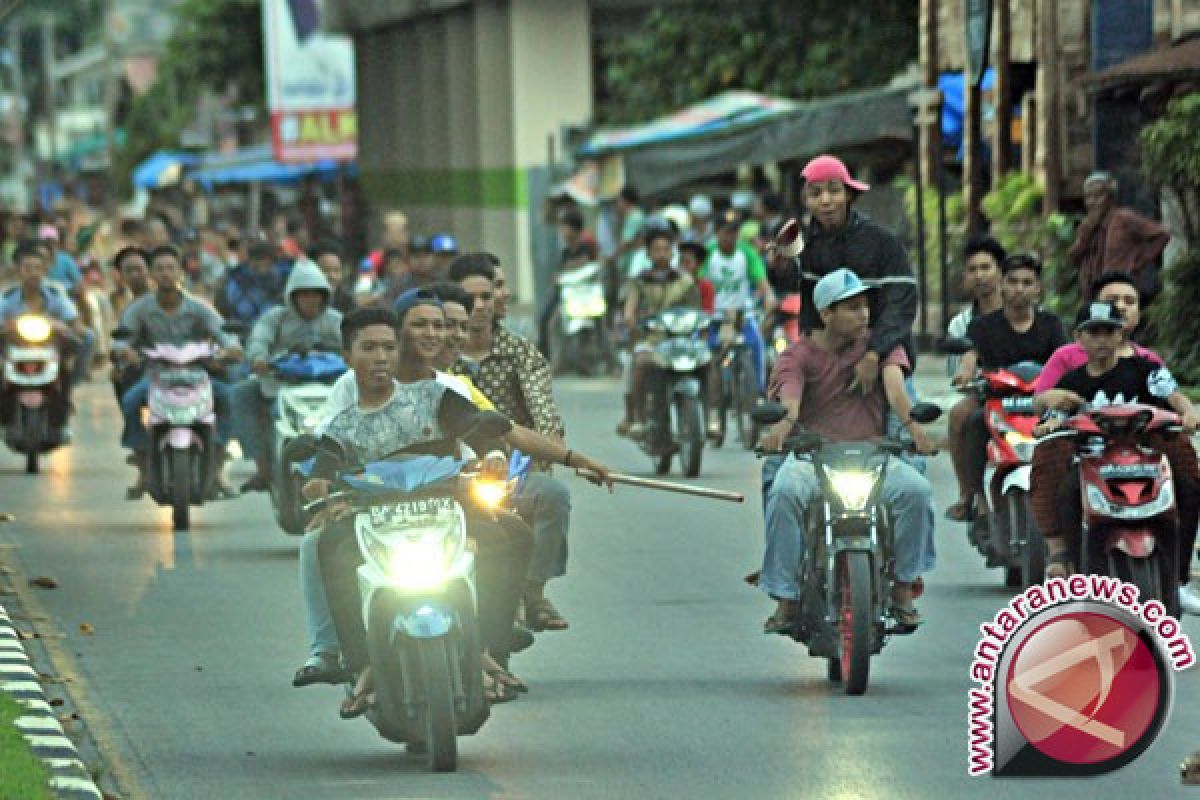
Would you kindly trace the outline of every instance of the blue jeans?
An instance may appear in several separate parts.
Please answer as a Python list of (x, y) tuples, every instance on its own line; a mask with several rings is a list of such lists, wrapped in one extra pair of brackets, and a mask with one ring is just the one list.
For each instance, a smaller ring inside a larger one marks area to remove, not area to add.
[(568, 534), (571, 505), (570, 493), (565, 484), (546, 473), (530, 472), (526, 477), (520, 491), (513, 499), (515, 511), (532, 527), (534, 538), (534, 547), (528, 578), (532, 582), (541, 583), (566, 574), (568, 551)]
[(260, 383), (255, 376), (240, 381), (233, 387), (232, 394), (233, 428), (234, 434), (241, 444), (245, 457), (254, 460), (268, 458), (271, 453), (273, 434), (273, 426), (269, 411), (271, 400), (262, 394)]
[(309, 654), (313, 656), (320, 654), (339, 654), (341, 649), (331, 609), (328, 602), (322, 575), (318, 549), (321, 531), (314, 530), (304, 533), (299, 550), (299, 574), (308, 632)]
[[(808, 544), (805, 538), (808, 506), (818, 497), (819, 487), (813, 463), (789, 455), (775, 477), (771, 488), (766, 510), (766, 546), (759, 587), (774, 598), (798, 599), (799, 591), (797, 580), (800, 565), (808, 553)], [(933, 496), (930, 483), (911, 466), (897, 459), (890, 459), (883, 485), (883, 497), (892, 514), (896, 581), (911, 582), (935, 565)]]
[(96, 337), (95, 332), (90, 329), (85, 329), (77, 345), (73, 348), (74, 356), (74, 361), (69, 380), (72, 387), (79, 385), (86, 376), (90, 368), (95, 349)]
[[(757, 383), (760, 392), (765, 391), (765, 370), (764, 343), (761, 332), (756, 321), (752, 315), (746, 315), (741, 332), (745, 343), (750, 353)], [(715, 353), (718, 346), (720, 325), (715, 323), (709, 331), (707, 344)]]
[[(142, 421), (141, 408), (146, 405), (149, 387), (149, 378), (143, 377), (123, 395), (120, 403), (124, 422), (121, 443), (123, 447), (137, 451), (145, 451), (149, 446), (149, 436)], [(232, 415), (231, 411), (232, 391), (227, 383), (211, 379), (216, 420), (215, 440), (217, 445), (224, 445), (229, 439), (232, 433)]]

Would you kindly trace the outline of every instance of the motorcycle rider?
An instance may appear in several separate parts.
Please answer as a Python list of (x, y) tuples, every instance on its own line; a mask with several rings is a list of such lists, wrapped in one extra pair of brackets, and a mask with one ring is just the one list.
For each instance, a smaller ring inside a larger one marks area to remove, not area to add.
[[(788, 415), (764, 434), (763, 449), (779, 451), (797, 423), (831, 441), (860, 441), (878, 438), (885, 433), (885, 411), (889, 407), (899, 416), (920, 453), (933, 450), (924, 428), (909, 416), (912, 404), (903, 382), (910, 365), (902, 346), (897, 344), (884, 359), (881, 370), (882, 381), (866, 394), (845, 391), (855, 378), (856, 368), (871, 343), (869, 292), (874, 290), (849, 269), (840, 269), (822, 278), (813, 288), (813, 300), (824, 327), (802, 337), (781, 356), (773, 375), (771, 391), (787, 409)], [(811, 461), (789, 454), (773, 480), (767, 499), (765, 555), (758, 585), (779, 604), (763, 628), (768, 634), (790, 631), (799, 601), (798, 566), (807, 555), (806, 533), (807, 509), (820, 489)], [(917, 626), (922, 620), (913, 603), (913, 582), (934, 566), (932, 487), (916, 469), (900, 459), (890, 459), (881, 491), (894, 516), (896, 581), (891, 600), (893, 615), (902, 626)]]
[(270, 486), (271, 440), (273, 431), (270, 422), (270, 404), (279, 389), (271, 373), (270, 358), (281, 354), (318, 349), (335, 353), (341, 351), (341, 313), (330, 307), (331, 288), (322, 271), (311, 261), (299, 260), (292, 269), (284, 292), (285, 304), (269, 309), (255, 324), (247, 341), (245, 353), (252, 375), (236, 384), (233, 393), (234, 425), (236, 435), (247, 457), (255, 461), (256, 473), (241, 486), (241, 492), (266, 491)]
[[(716, 240), (710, 249), (706, 261), (697, 274), (699, 278), (712, 281), (715, 291), (714, 308), (716, 312), (730, 315), (726, 322), (710, 332), (709, 345), (715, 352), (714, 362), (719, 363), (733, 336), (732, 313), (745, 309), (753, 297), (761, 299), (765, 312), (770, 314), (775, 304), (774, 294), (767, 280), (765, 264), (752, 245), (738, 238), (743, 218), (736, 211), (728, 211), (718, 220)], [(741, 331), (752, 358), (757, 384), (761, 388), (764, 383), (764, 359), (762, 334), (753, 316), (747, 315)], [(707, 386), (709, 411), (708, 434), (716, 438), (720, 432), (718, 410), (722, 388), (722, 372), (718, 367), (708, 370)]]
[[(215, 340), (223, 348), (216, 356), (218, 361), (235, 362), (242, 359), (242, 350), (235, 337), (222, 330), (223, 318), (208, 305), (191, 297), (183, 290), (182, 258), (178, 249), (171, 245), (162, 245), (150, 253), (151, 275), (156, 287), (154, 293), (145, 295), (127, 307), (121, 318), (120, 327), (130, 332), (129, 340), (113, 343), (113, 355), (122, 368), (141, 363), (140, 349), (161, 342), (175, 342), (201, 338)], [(143, 376), (124, 393), (120, 403), (124, 420), (121, 445), (132, 451), (138, 472), (137, 482), (127, 490), (127, 499), (134, 500), (142, 497), (146, 488), (149, 438), (141, 417), (141, 408), (147, 403), (149, 384), (147, 377)], [(231, 389), (226, 382), (213, 377), (211, 381), (216, 419), (217, 464), (223, 463), (225, 447), (232, 433)], [(233, 492), (218, 479), (217, 491), (227, 497)]]
[[(971, 305), (957, 314), (947, 326), (947, 336), (955, 338), (965, 338), (970, 324), (977, 318), (1002, 308), (1002, 265), (1008, 255), (1002, 245), (990, 236), (981, 236), (970, 239), (964, 249), (964, 261), (962, 277), (963, 291), (972, 297)], [(970, 416), (980, 408), (978, 400), (974, 395), (966, 394), (958, 401), (948, 414), (948, 443), (959, 488), (959, 499), (945, 511), (946, 518), (955, 521), (967, 521), (970, 515), (971, 497), (966, 458), (963, 447), (963, 430)], [(961, 365), (961, 356), (951, 355), (946, 362), (951, 376), (956, 375)]]
[(343, 264), (343, 249), (336, 241), (324, 239), (317, 242), (308, 254), (325, 276), (332, 290), (329, 306), (344, 315), (358, 306), (353, 291), (353, 280), (347, 281)]
[[(1049, 413), (1036, 432), (1043, 437), (1035, 450), (1031, 478), (1031, 507), (1047, 546), (1047, 577), (1063, 576), (1079, 564), (1079, 553), (1072, 551), (1077, 542), (1074, 537), (1068, 542), (1065, 537), (1081, 528), (1079, 471), (1071, 462), (1075, 444), (1070, 437), (1052, 436), (1068, 415), (1086, 403), (1094, 407), (1118, 403), (1146, 403), (1180, 413), (1184, 432), (1190, 435), (1200, 427), (1200, 417), (1167, 368), (1159, 361), (1136, 354), (1121, 356), (1125, 333), (1121, 311), (1114, 303), (1098, 301), (1085, 305), (1078, 314), (1076, 331), (1087, 362), (1063, 374), (1054, 388), (1036, 396), (1035, 408)], [(1179, 511), (1178, 550), (1180, 602), (1190, 614), (1200, 610), (1188, 585), (1200, 507), (1200, 472), (1195, 451), (1187, 435), (1161, 434), (1153, 445), (1164, 452), (1170, 463)]]
[[(651, 268), (630, 280), (625, 299), (624, 318), (631, 331), (636, 331), (643, 320), (666, 309), (678, 307), (700, 308), (701, 300), (699, 289), (691, 275), (672, 266), (674, 254), (674, 235), (668, 228), (656, 227), (646, 232), (646, 247), (651, 263)], [(629, 380), (625, 401), (625, 416), (617, 426), (616, 434), (634, 439), (640, 438), (645, 432), (645, 405), (646, 383), (653, 364), (653, 337), (646, 337), (634, 344), (632, 361), (628, 369)]]
[(277, 261), (277, 251), (275, 246), (266, 241), (256, 241), (250, 245), (248, 262), (231, 269), (216, 293), (215, 300), (216, 310), (226, 319), (239, 321), (249, 330), (259, 317), (269, 309), (280, 303), (284, 281), (284, 269)]
[[(1045, 364), (1066, 339), (1062, 324), (1057, 316), (1038, 307), (1042, 289), (1040, 259), (1030, 254), (1015, 254), (1006, 257), (1002, 265), (1002, 308), (973, 320), (966, 333), (974, 348), (964, 355), (952, 383), (956, 386), (964, 386), (974, 380), (977, 366), (986, 369), (1003, 369), (1022, 362)], [(967, 416), (962, 428), (960, 447), (967, 483), (962, 489), (968, 498), (974, 496), (974, 511), (965, 514), (982, 513), (987, 507), (983, 484), (987, 461), (988, 431), (982, 408), (976, 408)]]
[(543, 355), (550, 357), (549, 342), (550, 324), (558, 307), (561, 296), (561, 288), (555, 279), (561, 273), (579, 268), (597, 258), (597, 248), (593, 238), (585, 234), (583, 214), (576, 208), (566, 208), (558, 215), (558, 231), (561, 248), (559, 263), (547, 292), (547, 298), (538, 318), (538, 346)]
[[(136, 246), (128, 246), (119, 250), (112, 262), (118, 272), (123, 286), (113, 292), (112, 306), (118, 319), (132, 302), (153, 291), (153, 286), (150, 278), (147, 253)], [(115, 395), (118, 406), (124, 393), (142, 377), (143, 369), (140, 364), (122, 366), (113, 358), (112, 381)]]
[[(75, 363), (70, 370), (64, 368), (59, 375), (59, 391), (53, 393), (49, 414), (50, 423), (60, 430), (64, 441), (69, 441), (70, 433), (67, 427), (67, 417), (71, 402), (71, 391), (85, 373), (79, 362), (91, 359), (95, 340), (93, 332), (85, 327), (74, 304), (64, 292), (46, 285), (47, 263), (38, 244), (34, 242), (23, 242), (17, 246), (13, 255), (18, 285), (6, 291), (0, 299), (0, 326), (9, 329), (21, 314), (36, 313), (45, 315), (56, 333), (61, 361), (64, 366), (73, 359)], [(11, 419), (14, 397), (5, 384), (0, 388), (0, 417), (6, 425)]]
[[(438, 300), (428, 291), (415, 291), (402, 298), (401, 314), (376, 309), (355, 311), (343, 323), (343, 338), (356, 384), (354, 404), (335, 408), (318, 430), (339, 441), (354, 463), (365, 463), (402, 448), (454, 456), (439, 443), (471, 429), (479, 412), (470, 402), (438, 380), (431, 365), (444, 347), (444, 314)], [(471, 518), (471, 534), (481, 546), (479, 583), (482, 632), (487, 648), (502, 667), (506, 654), (529, 560), (530, 546), (520, 543), (519, 529), (481, 518)], [(365, 666), (365, 638), (353, 572), (361, 561), (350, 525), (335, 523), (319, 535), (319, 553), (326, 597), (334, 617), (346, 667), (361, 676), (356, 691), (341, 708), (343, 717), (358, 716), (369, 704), (370, 678)], [(542, 457), (553, 457), (566, 466), (590, 470), (608, 483), (606, 467), (553, 441), (540, 454), (538, 445), (518, 437), (514, 443)], [(316, 498), (327, 494), (335, 467), (319, 455), (310, 483), (304, 489), (305, 497)], [(502, 679), (503, 685), (518, 689), (521, 684)], [(331, 509), (328, 517), (337, 520), (338, 510)]]

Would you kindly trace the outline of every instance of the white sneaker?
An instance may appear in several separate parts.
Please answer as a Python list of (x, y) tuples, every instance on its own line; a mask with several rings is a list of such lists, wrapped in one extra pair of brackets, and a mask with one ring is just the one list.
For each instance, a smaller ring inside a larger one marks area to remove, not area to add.
[(1179, 599), (1181, 610), (1185, 613), (1200, 616), (1200, 591), (1198, 591), (1190, 585), (1183, 585), (1179, 587)]

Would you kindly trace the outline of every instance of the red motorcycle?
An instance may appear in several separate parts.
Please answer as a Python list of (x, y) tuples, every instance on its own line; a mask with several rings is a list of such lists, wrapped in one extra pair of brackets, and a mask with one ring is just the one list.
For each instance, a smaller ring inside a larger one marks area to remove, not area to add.
[[(982, 371), (978, 379), (961, 389), (975, 395), (984, 411), (984, 419), (989, 435), (983, 484), (988, 513), (977, 513), (969, 528), (969, 540), (985, 558), (987, 567), (1004, 567), (1006, 587), (1028, 587), (1044, 580), (1046, 552), (1044, 541), (1035, 524), (1029, 501), (1031, 464), (1036, 441), (1033, 431), (1039, 420), (1033, 404), (1035, 382), (1042, 368), (1039, 363), (1023, 362), (1007, 368)], [(948, 352), (965, 352), (971, 348), (967, 340), (948, 340), (942, 347)]]
[(1082, 572), (1110, 575), (1138, 587), (1143, 603), (1157, 598), (1172, 615), (1178, 615), (1177, 574), (1177, 499), (1170, 466), (1163, 452), (1148, 445), (1146, 434), (1159, 432), (1180, 433), (1180, 418), (1172, 412), (1141, 404), (1123, 404), (1084, 410), (1067, 420), (1062, 429), (1076, 434), (1082, 513), (1079, 549)]

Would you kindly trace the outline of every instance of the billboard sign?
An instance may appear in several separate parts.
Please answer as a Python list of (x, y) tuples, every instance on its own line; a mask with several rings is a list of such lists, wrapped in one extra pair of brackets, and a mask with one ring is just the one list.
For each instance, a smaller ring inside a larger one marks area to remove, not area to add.
[(273, 155), (280, 162), (308, 162), (316, 160), (354, 160), (357, 150), (357, 122), (355, 104), (355, 74), (353, 44), (347, 36), (324, 33), (320, 28), (321, 0), (263, 0), (267, 97), (271, 120)]

